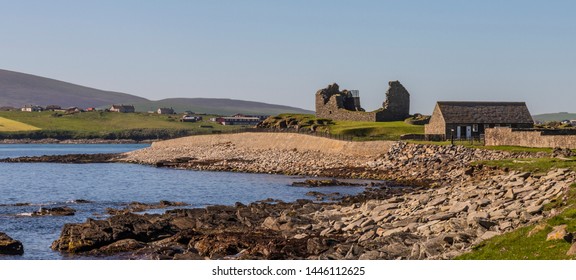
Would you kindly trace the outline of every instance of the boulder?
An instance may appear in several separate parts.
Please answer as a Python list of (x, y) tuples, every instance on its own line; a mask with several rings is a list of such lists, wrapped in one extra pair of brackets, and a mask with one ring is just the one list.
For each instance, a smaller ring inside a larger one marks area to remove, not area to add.
[(529, 214), (535, 214), (541, 212), (543, 209), (543, 205), (531, 205), (533, 206), (529, 206), (526, 210)]
[(572, 243), (572, 245), (568, 251), (567, 251), (566, 255), (571, 256), (572, 256), (576, 255), (576, 243)]
[(558, 225), (560, 226), (555, 226), (552, 231), (547, 236), (546, 240), (548, 241), (553, 240), (557, 240), (564, 239), (564, 238), (567, 234), (567, 230), (566, 232), (567, 225)]
[(12, 239), (11, 237), (6, 234), (2, 232), (0, 232), (0, 255), (21, 255), (24, 253), (24, 249), (22, 244), (20, 241)]

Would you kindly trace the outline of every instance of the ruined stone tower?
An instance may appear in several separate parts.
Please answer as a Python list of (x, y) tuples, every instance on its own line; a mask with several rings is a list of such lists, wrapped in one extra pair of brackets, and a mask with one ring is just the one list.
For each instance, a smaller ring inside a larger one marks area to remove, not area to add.
[(403, 120), (409, 117), (410, 101), (410, 94), (402, 85), (399, 81), (390, 81), (388, 90), (386, 93), (386, 99), (383, 104), (383, 108), (370, 112), (365, 112), (360, 105), (359, 93), (355, 90), (350, 91), (346, 90), (340, 91), (339, 86), (335, 83), (327, 87), (316, 92), (316, 116), (319, 118), (327, 118), (335, 120), (370, 121), (392, 121)]

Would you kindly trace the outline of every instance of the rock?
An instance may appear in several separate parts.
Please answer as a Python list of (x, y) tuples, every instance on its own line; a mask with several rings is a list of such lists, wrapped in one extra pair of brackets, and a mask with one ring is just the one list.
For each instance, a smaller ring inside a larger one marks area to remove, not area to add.
[(564, 239), (564, 238), (567, 234), (567, 230), (566, 232), (567, 225), (558, 225), (560, 226), (555, 226), (552, 231), (547, 236), (546, 240), (548, 241), (553, 240), (557, 240)]
[(526, 208), (527, 213), (531, 214), (535, 214), (541, 212), (543, 208), (543, 205), (533, 205)]
[(99, 254), (100, 253), (107, 254), (113, 254), (123, 252), (127, 252), (134, 251), (141, 248), (145, 247), (145, 243), (132, 239), (123, 239), (98, 249)]
[(373, 230), (369, 230), (371, 231), (368, 231), (364, 234), (358, 239), (358, 242), (362, 242), (373, 239), (374, 235), (375, 237), (375, 231)]
[(499, 225), (498, 224), (487, 219), (482, 218), (478, 218), (477, 221), (478, 224), (484, 228), (488, 230), (489, 230), (493, 227), (497, 225)]
[(482, 240), (486, 240), (494, 237), (499, 235), (499, 233), (497, 232), (491, 231), (487, 231), (479, 238)]
[(428, 203), (428, 206), (437, 206), (444, 203), (446, 200), (446, 198), (444, 197), (439, 197), (434, 199)]
[(457, 213), (467, 211), (470, 207), (470, 203), (468, 202), (458, 202), (453, 205), (452, 206), (449, 211), (451, 213)]
[(102, 247), (123, 239), (133, 239), (143, 242), (149, 242), (165, 238), (176, 233), (170, 227), (169, 221), (163, 220), (153, 220), (160, 215), (140, 215), (129, 213), (125, 213), (119, 215), (113, 216), (106, 220), (98, 220), (88, 219), (85, 223), (79, 224), (66, 224), (63, 229), (59, 239), (53, 242), (51, 248), (54, 250), (74, 253), (88, 251)]
[(399, 203), (388, 203), (376, 207), (371, 211), (374, 213), (379, 213), (384, 211), (393, 209), (397, 209), (399, 205)]
[(369, 251), (364, 253), (357, 259), (362, 260), (376, 260), (380, 259), (380, 252), (376, 251)]
[(265, 228), (273, 230), (278, 231), (280, 230), (280, 226), (277, 220), (278, 219), (276, 219), (272, 217), (267, 217), (262, 224), (262, 227)]
[(6, 234), (2, 232), (0, 232), (0, 255), (23, 255), (24, 251), (23, 245), (20, 241), (12, 239), (11, 237)]
[(40, 208), (38, 211), (34, 211), (31, 216), (72, 216), (75, 214), (76, 210), (72, 208), (65, 206), (63, 207), (44, 208)]
[(456, 213), (441, 213), (443, 212), (432, 215), (428, 217), (428, 221), (432, 221), (439, 220), (443, 221), (447, 220), (456, 216)]
[(317, 255), (325, 251), (329, 248), (325, 241), (319, 238), (311, 238), (307, 240), (307, 252), (313, 255)]
[(486, 212), (473, 212), (469, 213), (466, 220), (467, 222), (467, 224), (472, 225), (478, 221), (478, 219), (487, 219), (489, 218), (489, 214)]
[(568, 251), (567, 251), (566, 255), (568, 256), (572, 256), (576, 255), (576, 243), (572, 243), (572, 245)]
[(515, 198), (515, 194), (513, 190), (514, 189), (509, 189), (506, 193), (504, 197), (508, 200), (513, 200)]

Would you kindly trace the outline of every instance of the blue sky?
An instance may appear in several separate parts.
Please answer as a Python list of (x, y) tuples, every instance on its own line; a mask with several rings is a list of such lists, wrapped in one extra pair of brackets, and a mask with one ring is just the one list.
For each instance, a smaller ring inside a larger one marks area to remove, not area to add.
[(316, 0), (266, 1), (246, 0), (242, 1), (110, 0), (78, 1), (74, 0), (0, 1), (0, 69), (29, 73), (101, 89), (125, 92), (155, 100), (172, 97), (206, 97), (244, 99), (314, 109), (314, 92), (330, 83), (337, 82), (343, 88), (360, 90), (362, 105), (372, 111), (382, 104), (389, 80), (399, 80), (412, 94), (412, 113), (431, 113), (436, 100), (453, 100), (526, 101), (533, 114), (564, 111), (575, 112), (576, 70), (576, 1), (326, 1)]

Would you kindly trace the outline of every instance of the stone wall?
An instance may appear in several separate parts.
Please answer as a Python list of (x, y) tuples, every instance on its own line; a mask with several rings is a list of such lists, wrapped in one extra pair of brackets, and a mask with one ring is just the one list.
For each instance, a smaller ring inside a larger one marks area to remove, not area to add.
[(576, 135), (546, 135), (541, 131), (516, 131), (510, 128), (504, 127), (500, 127), (498, 128), (494, 128), (486, 129), (485, 134), (485, 145), (490, 146), (499, 146), (503, 145), (510, 146), (539, 147), (548, 147), (553, 148), (557, 147), (564, 148), (576, 149)]
[(434, 135), (433, 137), (445, 138), (447, 133), (446, 130), (446, 124), (441, 114), (440, 108), (436, 105), (433, 113), (430, 119), (430, 122), (424, 126), (426, 135)]
[(410, 95), (406, 89), (397, 81), (392, 81), (388, 83), (390, 87), (386, 93), (386, 100), (383, 104), (382, 108), (371, 112), (366, 112), (359, 106), (360, 102), (358, 97), (354, 97), (350, 92), (346, 90), (340, 91), (337, 84), (330, 85), (326, 88), (317, 91), (316, 96), (316, 116), (319, 118), (326, 118), (334, 120), (367, 121), (394, 121), (403, 120), (409, 117)]

